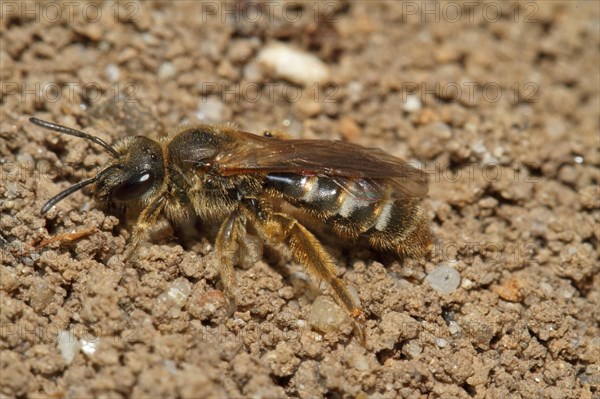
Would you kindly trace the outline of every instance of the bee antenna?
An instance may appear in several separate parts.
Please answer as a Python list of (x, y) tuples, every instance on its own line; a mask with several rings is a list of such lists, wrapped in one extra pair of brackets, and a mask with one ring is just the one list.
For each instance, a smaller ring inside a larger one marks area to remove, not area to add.
[[(61, 133), (89, 140), (101, 146), (110, 153), (113, 157), (118, 158), (119, 154), (109, 145), (104, 141), (98, 137), (91, 135), (81, 131), (57, 124), (39, 119), (34, 117), (29, 118), (29, 120), (32, 123), (38, 126)], [(57, 202), (61, 199), (61, 197)]]
[(42, 215), (46, 214), (52, 207), (65, 198), (75, 192), (93, 183), (97, 180), (97, 175), (95, 177), (82, 181), (66, 189), (50, 199), (44, 205), (41, 210)]
[(119, 168), (121, 165), (111, 165), (99, 173), (95, 176), (89, 179), (77, 183), (61, 192), (53, 197), (44, 204), (41, 210), (42, 215), (46, 214), (52, 207), (62, 200), (68, 196), (81, 189), (89, 185), (94, 183), (107, 173), (114, 168)]

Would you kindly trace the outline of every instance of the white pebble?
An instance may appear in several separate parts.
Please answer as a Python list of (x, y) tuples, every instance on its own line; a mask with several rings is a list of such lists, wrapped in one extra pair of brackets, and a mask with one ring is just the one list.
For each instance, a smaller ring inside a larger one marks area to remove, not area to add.
[(418, 111), (422, 109), (422, 104), (421, 100), (418, 95), (410, 94), (411, 95), (407, 95), (405, 100), (403, 103), (402, 109), (407, 112), (412, 113)]
[(461, 279), (460, 275), (457, 270), (449, 266), (444, 265), (438, 267), (431, 272), (426, 278), (431, 287), (437, 291), (443, 294), (449, 294), (455, 291), (459, 287)]
[(224, 104), (218, 99), (214, 97), (208, 97), (200, 100), (200, 104), (196, 113), (196, 118), (202, 121), (218, 122), (222, 122), (222, 116), (224, 108)]
[(348, 98), (351, 103), (357, 103), (361, 100), (363, 92), (363, 86), (361, 82), (359, 81), (352, 81), (348, 83), (348, 89), (347, 87), (348, 94)]
[(413, 340), (408, 343), (407, 348), (408, 353), (412, 356), (415, 356), (420, 354), (423, 350), (422, 345), (421, 347), (417, 341)]
[(167, 359), (163, 361), (163, 363), (166, 370), (172, 375), (176, 375), (177, 373), (177, 367), (174, 361)]
[(152, 45), (157, 43), (157, 40), (155, 36), (148, 32), (145, 32), (140, 35), (143, 41), (148, 44)]
[(276, 78), (280, 78), (300, 85), (307, 86), (317, 83), (321, 84), (326, 83), (329, 79), (330, 74), (329, 69), (325, 63), (315, 56), (311, 54), (282, 43), (274, 43), (261, 50), (257, 57), (259, 65), (270, 73)]
[(355, 354), (351, 356), (349, 360), (356, 370), (361, 371), (365, 371), (369, 370), (369, 364), (365, 356), (363, 356), (359, 354)]
[(120, 76), (120, 71), (119, 66), (113, 63), (111, 63), (106, 66), (105, 70), (105, 74), (108, 80), (112, 82), (115, 82), (119, 80)]
[(472, 144), (472, 148), (475, 153), (479, 154), (483, 154), (487, 152), (487, 150), (483, 142), (484, 141), (479, 140)]
[(338, 331), (341, 325), (347, 320), (347, 316), (333, 300), (326, 296), (319, 296), (312, 305), (308, 318), (309, 324), (321, 333), (329, 333)]
[(168, 297), (180, 308), (184, 306), (191, 291), (191, 284), (185, 278), (179, 278), (173, 282), (167, 293)]
[(71, 364), (74, 358), (79, 351), (81, 347), (80, 341), (76, 338), (72, 331), (62, 330), (58, 332), (57, 344), (58, 348), (63, 359), (67, 365)]
[(455, 335), (459, 333), (460, 331), (460, 327), (456, 321), (450, 321), (449, 324), (448, 328), (451, 335)]
[(81, 339), (81, 349), (85, 354), (90, 355), (94, 354), (96, 352), (96, 348), (101, 338), (97, 338), (93, 341), (89, 341), (85, 339)]
[(558, 292), (560, 296), (567, 299), (571, 299), (575, 295), (575, 291), (573, 287), (572, 286), (568, 286), (567, 288), (560, 289)]
[(477, 133), (478, 128), (476, 124), (472, 123), (469, 122), (464, 125), (464, 129), (469, 133)]
[(256, 82), (260, 80), (261, 79), (261, 75), (260, 70), (258, 66), (255, 62), (250, 62), (243, 67), (242, 73), (244, 78), (250, 82)]
[(163, 62), (160, 66), (158, 72), (158, 77), (162, 79), (166, 79), (170, 78), (174, 76), (176, 72), (176, 70), (173, 64), (172, 63), (167, 61), (168, 62)]
[[(19, 153), (16, 158), (18, 162), (24, 164), (22, 163), (33, 164), (34, 162), (33, 157), (28, 153)], [(24, 165), (20, 165), (21, 168), (27, 167)]]
[(553, 287), (549, 283), (543, 282), (541, 284), (540, 282), (540, 287), (545, 293), (550, 294), (554, 292), (555, 291)]
[(462, 288), (466, 290), (468, 290), (472, 289), (474, 285), (473, 281), (469, 279), (465, 279), (462, 283)]
[(452, 128), (447, 124), (443, 122), (434, 122), (429, 125), (429, 130), (436, 138), (443, 139), (450, 139), (452, 136)]

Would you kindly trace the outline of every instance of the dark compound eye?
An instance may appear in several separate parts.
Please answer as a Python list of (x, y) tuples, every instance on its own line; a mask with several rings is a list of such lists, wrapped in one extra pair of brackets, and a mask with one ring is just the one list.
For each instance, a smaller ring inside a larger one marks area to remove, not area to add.
[(143, 171), (120, 185), (115, 191), (113, 195), (114, 199), (120, 201), (127, 201), (140, 198), (146, 191), (150, 189), (154, 182), (155, 178), (154, 174), (150, 171)]

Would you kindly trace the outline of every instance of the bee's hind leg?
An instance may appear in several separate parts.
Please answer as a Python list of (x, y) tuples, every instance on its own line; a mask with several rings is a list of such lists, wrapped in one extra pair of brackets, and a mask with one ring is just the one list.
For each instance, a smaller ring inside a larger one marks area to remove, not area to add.
[(362, 343), (364, 344), (364, 333), (360, 324), (363, 320), (363, 313), (349, 291), (344, 281), (336, 276), (334, 262), (330, 256), (312, 233), (311, 233), (294, 218), (282, 213), (261, 211), (261, 216), (256, 210), (247, 209), (252, 212), (250, 217), (269, 239), (275, 242), (287, 242), (296, 260), (301, 263), (312, 276), (328, 284), (332, 295), (336, 301), (355, 321), (355, 328)]
[(240, 240), (245, 236), (245, 227), (246, 219), (245, 215), (238, 210), (236, 210), (229, 215), (222, 224), (217, 235), (215, 243), (215, 250), (219, 265), (219, 272), (221, 281), (226, 295), (234, 300), (233, 289), (235, 283), (234, 272), (234, 266), (237, 262), (239, 250)]

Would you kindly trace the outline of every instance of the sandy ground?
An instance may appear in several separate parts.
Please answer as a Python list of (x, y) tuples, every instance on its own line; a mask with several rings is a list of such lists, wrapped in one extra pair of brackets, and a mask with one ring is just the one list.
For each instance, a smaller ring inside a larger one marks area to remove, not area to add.
[[(86, 3), (2, 2), (0, 49), (1, 102), (0, 157), (0, 397), (168, 397), (551, 398), (598, 398), (600, 394), (599, 282), (599, 77), (600, 13), (597, 1), (443, 2), (263, 2), (228, 3), (179, 1), (173, 6), (158, 2)], [(31, 115), (89, 131), (110, 142), (131, 133), (158, 137), (186, 121), (233, 122), (247, 131), (283, 130), (293, 137), (339, 139), (386, 150), (395, 155), (420, 163), (431, 175), (429, 195), (424, 201), (436, 240), (433, 252), (427, 259), (402, 260), (361, 247), (344, 246), (324, 234), (324, 241), (338, 262), (340, 276), (356, 290), (367, 315), (365, 348), (317, 281), (312, 283), (284, 246), (264, 244), (248, 238), (252, 252), (236, 270), (238, 304), (228, 303), (221, 289), (212, 252), (216, 225), (195, 221), (181, 231), (161, 221), (135, 260), (123, 261), (130, 228), (114, 214), (100, 212), (87, 188), (63, 201), (42, 218), (39, 211), (43, 203), (61, 190), (98, 170), (109, 157), (101, 149), (82, 140), (45, 131), (27, 122)], [(263, 49), (276, 41), (316, 57), (330, 77), (310, 84), (312, 68), (296, 72), (267, 70), (257, 61)]]

